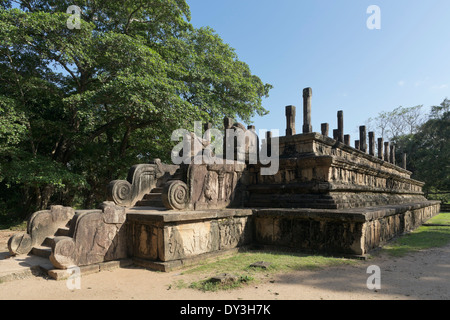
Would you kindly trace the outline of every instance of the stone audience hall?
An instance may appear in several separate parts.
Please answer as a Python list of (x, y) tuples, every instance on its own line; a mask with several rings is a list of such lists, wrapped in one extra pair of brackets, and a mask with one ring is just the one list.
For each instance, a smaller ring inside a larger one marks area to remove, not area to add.
[[(55, 270), (49, 270), (49, 274), (57, 277), (58, 271), (76, 266), (84, 268), (98, 267), (111, 261), (119, 263), (131, 262), (136, 265), (162, 271), (168, 271), (201, 261), (209, 257), (251, 248), (287, 250), (362, 258), (394, 237), (415, 229), (440, 211), (439, 201), (427, 201), (422, 191), (423, 183), (410, 178), (411, 172), (407, 170), (407, 156), (402, 154), (401, 165), (397, 165), (395, 145), (385, 142), (361, 125), (358, 139), (351, 147), (351, 137), (344, 132), (344, 111), (337, 111), (337, 129), (332, 129), (333, 137), (329, 137), (330, 125), (323, 122), (319, 133), (314, 131), (311, 124), (312, 88), (305, 88), (303, 92), (303, 120), (302, 133), (296, 134), (296, 106), (286, 106), (286, 135), (276, 139), (278, 149), (273, 149), (274, 141), (270, 131), (260, 143), (253, 126), (246, 127), (225, 117), (223, 129), (225, 138), (234, 132), (246, 135), (245, 144), (239, 148), (235, 145), (231, 154), (215, 155), (229, 161), (221, 163), (205, 163), (201, 161), (191, 161), (177, 165), (161, 163), (157, 158), (153, 163), (132, 166), (126, 180), (112, 181), (108, 187), (108, 198), (98, 209), (80, 210), (58, 206), (33, 214), (28, 223), (27, 233), (13, 235), (8, 244), (11, 255), (41, 255), (49, 258)], [(268, 165), (261, 162), (263, 150), (277, 154), (278, 170), (275, 174), (262, 174)], [(203, 159), (210, 142), (191, 134), (191, 141), (199, 141), (201, 148), (183, 156), (192, 159)], [(227, 139), (224, 144), (225, 149), (234, 139)], [(256, 162), (252, 160), (252, 150), (256, 150)], [(211, 124), (204, 124), (205, 131), (212, 128)]]

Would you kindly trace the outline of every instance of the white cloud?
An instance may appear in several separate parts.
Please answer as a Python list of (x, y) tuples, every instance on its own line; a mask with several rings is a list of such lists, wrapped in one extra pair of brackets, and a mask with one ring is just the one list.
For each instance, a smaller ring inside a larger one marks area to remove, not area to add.
[(403, 80), (402, 80), (398, 82), (398, 85), (402, 87), (405, 85), (405, 81)]
[(427, 75), (423, 80), (419, 80), (415, 82), (415, 87), (419, 87), (425, 85), (430, 79), (429, 75), (428, 77)]
[(449, 84), (442, 84), (440, 85), (434, 85), (430, 88), (433, 90), (440, 90), (449, 88)]

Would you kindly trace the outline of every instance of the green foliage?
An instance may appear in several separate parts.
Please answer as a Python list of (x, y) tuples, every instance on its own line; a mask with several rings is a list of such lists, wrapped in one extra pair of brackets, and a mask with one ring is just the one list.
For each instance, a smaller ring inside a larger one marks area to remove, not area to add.
[(14, 100), (4, 97), (0, 97), (0, 148), (3, 149), (8, 146), (12, 146), (18, 144), (23, 138), (26, 132), (26, 123), (25, 125), (26, 118), (24, 113), (14, 106)]
[[(234, 50), (209, 28), (196, 29), (189, 23), (190, 11), (185, 0), (143, 0), (138, 2), (129, 0), (80, 1), (76, 3), (82, 10), (80, 29), (69, 29), (66, 22), (72, 15), (65, 12), (71, 3), (62, 0), (40, 1), (14, 1), (20, 4), (20, 9), (12, 9), (12, 1), (3, 0), (0, 10), (0, 188), (8, 187), (23, 198), (15, 200), (25, 214), (48, 205), (63, 193), (63, 204), (71, 205), (76, 198), (82, 198), (84, 207), (90, 207), (105, 199), (105, 188), (110, 180), (125, 178), (128, 167), (158, 158), (168, 162), (173, 144), (170, 140), (172, 131), (179, 128), (192, 129), (194, 121), (210, 121), (220, 126), (224, 115), (249, 123), (252, 116), (266, 114), (261, 101), (267, 96), (271, 87), (252, 74), (248, 65), (239, 60)], [(0, 202), (6, 200), (0, 194)]]
[(446, 99), (439, 107), (433, 107), (428, 121), (422, 125), (416, 134), (401, 136), (396, 139), (397, 148), (399, 152), (406, 152), (408, 155), (408, 169), (414, 172), (413, 177), (426, 183), (424, 190), (428, 192), (436, 192), (440, 190), (446, 191), (450, 190), (450, 167), (449, 163), (450, 155), (450, 119), (450, 111), (448, 111), (450, 105), (450, 101)]
[(411, 135), (417, 133), (420, 128), (426, 120), (423, 111), (423, 105), (419, 105), (412, 107), (398, 107), (392, 111), (388, 112), (381, 112), (377, 117), (368, 119), (366, 123), (370, 131), (374, 131), (376, 135), (385, 139), (386, 140), (392, 140), (405, 135)]
[[(449, 163), (450, 155), (450, 108), (450, 100), (445, 99), (440, 106), (433, 106), (429, 115), (425, 116), (421, 114), (422, 106), (407, 108), (400, 107), (391, 112), (382, 112), (377, 118), (368, 120), (369, 127), (373, 128), (377, 128), (396, 145), (396, 158), (401, 159), (403, 153), (407, 153), (407, 169), (413, 172), (412, 178), (425, 182), (424, 191), (427, 193), (437, 193), (450, 190), (450, 167)], [(445, 200), (449, 197), (443, 194), (441, 200)]]

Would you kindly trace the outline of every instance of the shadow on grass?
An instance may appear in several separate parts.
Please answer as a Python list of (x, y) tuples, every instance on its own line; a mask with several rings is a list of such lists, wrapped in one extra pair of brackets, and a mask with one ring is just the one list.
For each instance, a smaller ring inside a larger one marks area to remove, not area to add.
[[(358, 263), (358, 260), (320, 256), (307, 254), (277, 251), (270, 251), (250, 250), (245, 252), (241, 252), (231, 257), (214, 260), (181, 272), (185, 275), (192, 275), (200, 279), (189, 284), (182, 281), (174, 284), (174, 287), (181, 288), (190, 288), (205, 291), (214, 291), (235, 289), (240, 288), (251, 283), (256, 283), (266, 280), (273, 275), (303, 270), (315, 271), (328, 267), (354, 264)], [(235, 275), (239, 280), (233, 283), (219, 284), (210, 282), (211, 277), (225, 273)], [(264, 261), (269, 265), (263, 268), (251, 266), (254, 262)]]

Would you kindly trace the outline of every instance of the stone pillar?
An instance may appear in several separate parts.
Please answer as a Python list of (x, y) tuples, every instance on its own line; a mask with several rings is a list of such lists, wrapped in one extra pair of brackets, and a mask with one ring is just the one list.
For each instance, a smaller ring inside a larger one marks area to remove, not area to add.
[(345, 135), (344, 138), (344, 143), (349, 146), (350, 146), (351, 140), (351, 136), (349, 135)]
[(273, 136), (271, 131), (267, 131), (266, 133), (266, 137), (267, 153), (267, 157), (270, 158), (271, 156), (272, 146), (271, 148), (272, 136)]
[(328, 137), (329, 135), (329, 124), (327, 123), (322, 123), (321, 126), (321, 132), (323, 136)]
[(360, 150), (365, 153), (367, 152), (367, 143), (366, 130), (366, 126), (360, 126)]
[(233, 143), (233, 141), (227, 141), (229, 140), (227, 132), (227, 130), (232, 128), (234, 121), (234, 119), (227, 117), (225, 117), (224, 120), (224, 133), (223, 152), (223, 158), (226, 159), (234, 159), (234, 154), (232, 155), (227, 155), (227, 143)]
[(296, 107), (294, 106), (287, 106), (286, 109), (286, 119), (287, 123), (286, 136), (292, 136), (296, 134), (295, 123), (296, 111)]
[(344, 143), (344, 116), (343, 111), (338, 111), (337, 117), (338, 119), (338, 135), (337, 140), (342, 143)]
[(334, 129), (333, 132), (333, 139), (337, 141), (338, 141), (338, 136), (339, 134), (338, 129)]
[(208, 130), (212, 129), (212, 123), (205, 123), (204, 125), (203, 123), (203, 128), (205, 132)]
[(389, 161), (390, 158), (389, 153), (390, 148), (389, 147), (390, 143), (388, 142), (384, 142), (384, 161)]
[(371, 156), (375, 156), (375, 133), (373, 132), (369, 132), (369, 153)]
[(402, 158), (402, 165), (403, 169), (405, 169), (406, 171), (407, 167), (407, 154), (405, 153), (403, 153)]
[[(246, 128), (249, 130), (253, 132), (255, 132), (254, 133), (256, 137), (256, 146), (254, 146), (256, 150), (256, 159), (259, 159), (259, 151), (260, 153), (259, 146), (259, 138), (256, 133), (256, 127), (254, 125), (250, 125)], [(249, 160), (250, 154), (246, 155), (246, 160)], [(246, 142), (247, 144), (247, 140), (246, 138)], [(250, 152), (252, 149), (249, 150), (249, 151)]]
[(395, 165), (396, 163), (395, 150), (395, 146), (393, 143), (390, 147), (390, 163), (391, 163)]
[(211, 139), (210, 131), (207, 135), (208, 130), (212, 129), (212, 123), (206, 123), (203, 125), (204, 133), (205, 137), (207, 141), (210, 141)]
[(384, 160), (383, 146), (384, 140), (383, 138), (378, 138), (378, 158), (382, 160)]
[(311, 105), (312, 89), (310, 88), (305, 88), (303, 91), (303, 106), (304, 116), (303, 133), (312, 133), (311, 116)]
[(224, 119), (224, 126), (225, 130), (227, 129), (231, 129), (233, 125), (234, 120), (232, 118), (226, 117)]
[(355, 140), (355, 149), (360, 150), (360, 141), (359, 140)]

